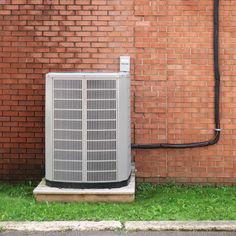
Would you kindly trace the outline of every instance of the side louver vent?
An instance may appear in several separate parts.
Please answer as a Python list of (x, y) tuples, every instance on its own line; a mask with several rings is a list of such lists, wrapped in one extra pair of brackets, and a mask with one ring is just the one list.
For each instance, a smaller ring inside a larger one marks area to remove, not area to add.
[(129, 93), (130, 88), (128, 75), (123, 73), (102, 73), (98, 74), (86, 73), (48, 73), (46, 81), (46, 180), (48, 185), (69, 187), (72, 186), (84, 187), (105, 185), (116, 186), (118, 182), (124, 184), (128, 179), (131, 171), (130, 162), (130, 107), (129, 102), (130, 98)]

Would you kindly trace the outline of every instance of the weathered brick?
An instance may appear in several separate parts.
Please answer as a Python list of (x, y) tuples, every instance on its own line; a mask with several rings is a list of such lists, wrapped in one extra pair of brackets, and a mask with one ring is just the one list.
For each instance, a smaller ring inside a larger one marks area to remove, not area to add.
[[(117, 71), (119, 67), (118, 59), (120, 55), (131, 55), (132, 61), (131, 69), (132, 79), (131, 103), (132, 117), (132, 141), (136, 143), (176, 143), (195, 142), (210, 139), (214, 133), (214, 87), (212, 33), (213, 26), (212, 21), (213, 1), (135, 0), (119, 1), (93, 0), (37, 0), (33, 1), (19, 0), (4, 0), (0, 12), (0, 29), (1, 33), (0, 54), (0, 151), (6, 162), (0, 162), (0, 179), (11, 181), (38, 179), (43, 175), (44, 151), (44, 76), (50, 71)], [(221, 115), (223, 132), (219, 144), (207, 148), (172, 150), (134, 150), (138, 181), (150, 182), (155, 184), (169, 182), (196, 184), (210, 183), (214, 185), (219, 183), (232, 185), (236, 183), (236, 121), (234, 117), (236, 110), (236, 85), (234, 78), (236, 74), (235, 58), (236, 35), (234, 26), (236, 21), (236, 8), (233, 1), (221, 1), (221, 44), (220, 57), (222, 80), (222, 104)]]

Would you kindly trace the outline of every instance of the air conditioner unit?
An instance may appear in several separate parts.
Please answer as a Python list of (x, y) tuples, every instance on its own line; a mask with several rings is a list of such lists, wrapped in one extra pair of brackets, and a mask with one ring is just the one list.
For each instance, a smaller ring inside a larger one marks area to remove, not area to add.
[(46, 182), (47, 186), (81, 188), (105, 188), (118, 187), (127, 185), (131, 172), (130, 108), (130, 83), (129, 74), (121, 72), (119, 73), (49, 73), (46, 77)]

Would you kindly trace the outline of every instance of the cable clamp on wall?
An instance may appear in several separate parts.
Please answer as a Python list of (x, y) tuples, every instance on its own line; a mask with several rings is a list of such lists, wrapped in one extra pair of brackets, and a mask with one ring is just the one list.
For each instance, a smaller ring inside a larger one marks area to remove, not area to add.
[(215, 131), (220, 132), (223, 130), (219, 128), (216, 128)]

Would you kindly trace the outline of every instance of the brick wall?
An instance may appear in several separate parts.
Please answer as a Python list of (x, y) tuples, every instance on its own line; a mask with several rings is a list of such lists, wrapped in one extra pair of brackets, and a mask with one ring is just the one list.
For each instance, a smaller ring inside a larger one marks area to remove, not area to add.
[[(176, 143), (204, 141), (212, 137), (214, 126), (214, 89), (212, 37), (212, 23), (213, 1), (195, 0), (66, 0), (1, 0), (0, 6), (0, 179), (13, 181), (38, 179), (43, 176), (44, 162), (44, 76), (50, 71), (118, 71), (118, 56), (129, 54), (132, 58), (132, 140), (136, 143), (152, 143), (171, 142)], [(236, 72), (236, 0), (221, 0), (221, 49), (222, 101), (221, 105), (222, 137), (218, 145), (204, 148), (177, 150), (141, 150), (133, 152), (139, 181), (158, 182), (174, 181), (188, 183), (236, 183), (236, 83), (234, 79)]]

